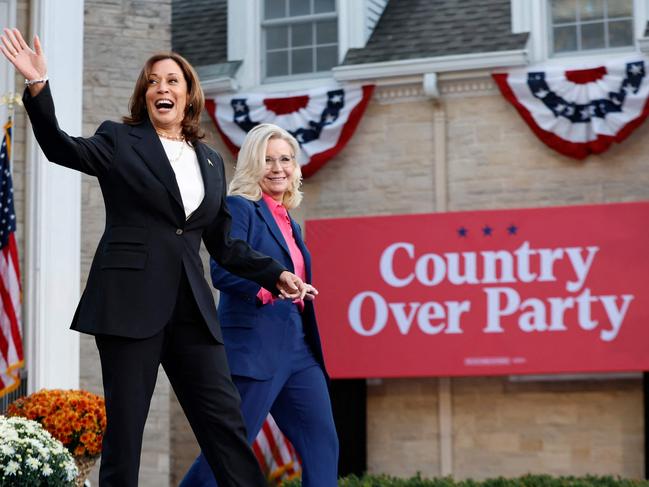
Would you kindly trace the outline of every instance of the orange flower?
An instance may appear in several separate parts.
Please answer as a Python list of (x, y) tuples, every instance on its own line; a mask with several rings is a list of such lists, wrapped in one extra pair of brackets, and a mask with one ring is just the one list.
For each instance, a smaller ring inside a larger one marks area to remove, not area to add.
[(20, 398), (10, 405), (7, 411), (7, 416), (21, 416), (38, 421), (74, 455), (98, 455), (101, 451), (101, 443), (106, 426), (105, 403), (103, 398), (87, 391), (54, 389), (50, 390), (44, 389), (24, 398)]

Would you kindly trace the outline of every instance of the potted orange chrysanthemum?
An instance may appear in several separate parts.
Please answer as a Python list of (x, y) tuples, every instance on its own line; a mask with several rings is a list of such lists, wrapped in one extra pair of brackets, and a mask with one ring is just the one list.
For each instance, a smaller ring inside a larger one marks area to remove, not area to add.
[(44, 389), (28, 396), (17, 400), (10, 405), (7, 411), (7, 416), (20, 416), (37, 421), (55, 438), (59, 440), (72, 454), (79, 470), (78, 486), (82, 486), (85, 480), (101, 452), (102, 439), (106, 428), (105, 402), (103, 398), (87, 391), (77, 390)]

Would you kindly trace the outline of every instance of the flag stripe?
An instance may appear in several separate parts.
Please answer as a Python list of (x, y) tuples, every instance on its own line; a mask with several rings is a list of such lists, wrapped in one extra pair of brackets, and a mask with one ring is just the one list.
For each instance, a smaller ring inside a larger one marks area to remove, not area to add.
[(269, 446), (274, 462), (277, 467), (283, 466), (283, 460), (280, 454), (278, 445), (275, 440), (273, 432), (268, 421), (266, 421), (263, 426), (262, 429), (268, 442)]
[(262, 468), (266, 473), (267, 477), (273, 481), (273, 485), (277, 484), (282, 481), (299, 477), (301, 473), (301, 464), (293, 446), (283, 434), (270, 414), (269, 414), (266, 419), (253, 444), (253, 450)]
[(5, 126), (5, 134), (0, 152), (0, 302), (0, 396), (18, 388), (20, 384), (19, 374), (15, 371), (24, 365), (21, 331), (21, 291), (19, 261), (15, 233), (16, 226), (13, 196), (13, 188), (9, 158), (11, 143), (11, 129), (12, 125), (10, 119)]
[[(3, 333), (11, 336), (4, 339), (7, 341), (11, 340), (15, 348), (19, 348), (15, 345), (21, 341), (18, 319), (16, 312), (16, 304), (21, 304), (13, 301), (9, 290), (6, 286), (12, 286), (12, 282), (15, 278), (15, 274), (6, 269), (6, 253), (3, 249), (3, 256), (2, 268), (0, 272), (1, 277), (0, 282), (0, 299), (2, 303), (2, 315), (8, 319), (9, 327), (3, 329)], [(0, 349), (7, 351), (9, 347), (5, 348), (0, 345)]]

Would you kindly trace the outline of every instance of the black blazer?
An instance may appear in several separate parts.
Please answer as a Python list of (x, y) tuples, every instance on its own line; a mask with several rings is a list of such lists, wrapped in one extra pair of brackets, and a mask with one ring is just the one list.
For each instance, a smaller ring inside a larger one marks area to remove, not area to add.
[(225, 203), (226, 185), (223, 162), (219, 155), (206, 145), (199, 142), (194, 144), (205, 188), (205, 196), (198, 209), (186, 220), (179, 189), (173, 171), (155, 130), (149, 121), (134, 126), (107, 121), (103, 122), (91, 138), (70, 137), (58, 127), (50, 89), (48, 83), (35, 98), (25, 91), (23, 101), (32, 124), (36, 139), (48, 159), (53, 162), (97, 177), (102, 191), (106, 210), (106, 225), (95, 254), (86, 286), (72, 322), (72, 328), (85, 333), (140, 338), (152, 337), (167, 324), (173, 311), (183, 266), (202, 315), (214, 337), (222, 343), (222, 337), (211, 292), (205, 280), (199, 253), (201, 238), (212, 257), (221, 265), (233, 273), (254, 281), (272, 292), (276, 292), (276, 281), (284, 268), (275, 261), (254, 251), (243, 240), (230, 239), (231, 218)]

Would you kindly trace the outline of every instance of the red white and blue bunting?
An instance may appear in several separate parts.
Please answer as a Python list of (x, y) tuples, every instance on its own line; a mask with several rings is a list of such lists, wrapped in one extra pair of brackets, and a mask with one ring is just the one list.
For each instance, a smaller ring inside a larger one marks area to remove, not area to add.
[(647, 59), (637, 56), (631, 59), (617, 59), (604, 65), (587, 69), (569, 70), (558, 68), (515, 70), (505, 73), (495, 73), (493, 77), (506, 99), (511, 102), (536, 135), (545, 143), (562, 154), (578, 159), (583, 159), (589, 155), (602, 153), (614, 142), (621, 142), (646, 119), (649, 113), (649, 80), (647, 76)]
[(265, 123), (273, 123), (290, 132), (300, 142), (301, 152), (298, 156), (304, 178), (313, 174), (344, 147), (352, 136), (364, 112), (373, 91), (373, 85), (353, 86), (332, 86), (287, 94), (247, 93), (220, 96), (206, 100), (206, 108), (227, 145), (235, 155), (238, 151), (248, 131), (258, 124)]

